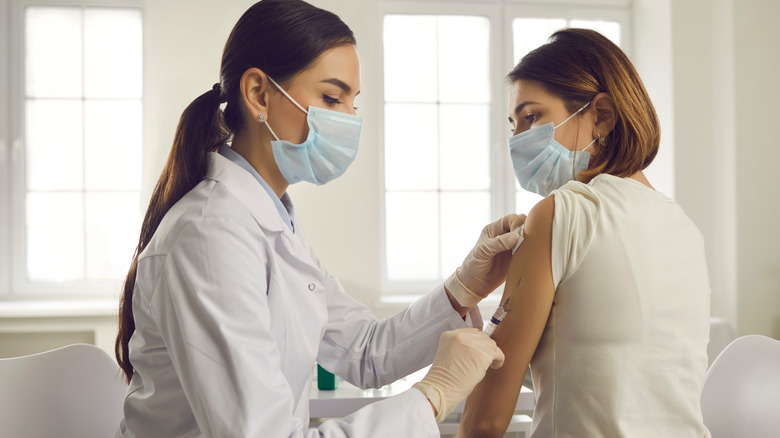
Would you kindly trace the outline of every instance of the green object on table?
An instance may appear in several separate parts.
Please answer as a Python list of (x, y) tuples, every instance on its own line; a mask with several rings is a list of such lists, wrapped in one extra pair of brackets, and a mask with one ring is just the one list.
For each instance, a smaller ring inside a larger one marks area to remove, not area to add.
[(335, 390), (337, 385), (337, 377), (323, 368), (317, 363), (317, 385), (319, 390)]

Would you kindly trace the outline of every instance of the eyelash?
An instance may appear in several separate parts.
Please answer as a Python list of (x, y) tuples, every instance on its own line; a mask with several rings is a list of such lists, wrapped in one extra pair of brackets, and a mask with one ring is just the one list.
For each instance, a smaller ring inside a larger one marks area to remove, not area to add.
[(339, 100), (330, 96), (323, 94), (322, 96), (324, 101), (330, 106), (332, 106), (344, 103)]
[[(523, 118), (531, 124), (535, 123), (538, 119), (539, 115), (537, 114), (528, 114)], [(532, 119), (533, 117), (533, 121)]]
[[(324, 101), (330, 106), (333, 106), (338, 104), (342, 104), (344, 103), (337, 99), (327, 95), (323, 94), (322, 96)], [(352, 108), (356, 111), (360, 108), (356, 107)]]

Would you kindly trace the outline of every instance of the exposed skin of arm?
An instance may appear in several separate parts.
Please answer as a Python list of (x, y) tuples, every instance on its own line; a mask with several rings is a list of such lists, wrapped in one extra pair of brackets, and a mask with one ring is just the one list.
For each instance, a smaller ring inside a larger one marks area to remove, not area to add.
[(502, 303), (507, 297), (511, 297), (505, 318), (495, 331), (492, 337), (504, 353), (506, 358), (503, 367), (496, 369), (489, 369), (485, 377), (468, 397), (457, 437), (503, 437), (511, 419), (527, 368), (543, 333), (551, 310), (555, 291), (551, 267), (551, 253), (552, 221), (554, 213), (554, 197), (550, 196), (537, 204), (528, 215), (524, 231), (525, 239), (511, 260)]

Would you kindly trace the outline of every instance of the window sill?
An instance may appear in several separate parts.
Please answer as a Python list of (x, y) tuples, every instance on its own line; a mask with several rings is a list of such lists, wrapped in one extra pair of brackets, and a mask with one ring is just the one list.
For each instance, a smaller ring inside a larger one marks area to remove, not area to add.
[(0, 318), (36, 318), (59, 317), (100, 317), (105, 316), (116, 317), (118, 313), (118, 304), (116, 300), (108, 299), (93, 299), (89, 300), (55, 300), (35, 301), (31, 300), (27, 301), (0, 301)]

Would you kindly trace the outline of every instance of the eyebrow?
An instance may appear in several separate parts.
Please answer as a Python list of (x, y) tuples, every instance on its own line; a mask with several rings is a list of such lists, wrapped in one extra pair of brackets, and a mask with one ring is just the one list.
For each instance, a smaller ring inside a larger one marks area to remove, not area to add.
[[(513, 115), (515, 115), (519, 114), (526, 105), (531, 104), (535, 104), (539, 102), (527, 101), (525, 101), (518, 105), (515, 109), (513, 113)], [(510, 124), (514, 122), (513, 118), (510, 115), (508, 118)]]
[(536, 104), (539, 102), (528, 101), (524, 101), (526, 102), (523, 102), (516, 107), (513, 114), (518, 114), (526, 105), (531, 104)]
[[(349, 94), (351, 91), (351, 87), (344, 82), (336, 78), (329, 78), (321, 81), (321, 83), (328, 83), (336, 86), (342, 89), (345, 93)], [(356, 94), (360, 94), (360, 90)]]

